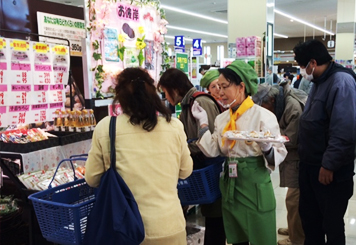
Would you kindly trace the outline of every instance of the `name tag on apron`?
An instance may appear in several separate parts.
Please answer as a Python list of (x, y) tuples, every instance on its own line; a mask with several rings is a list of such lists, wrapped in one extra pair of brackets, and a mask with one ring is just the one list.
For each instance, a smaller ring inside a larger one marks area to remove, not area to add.
[(232, 178), (237, 178), (238, 176), (237, 166), (237, 162), (229, 162), (229, 177)]

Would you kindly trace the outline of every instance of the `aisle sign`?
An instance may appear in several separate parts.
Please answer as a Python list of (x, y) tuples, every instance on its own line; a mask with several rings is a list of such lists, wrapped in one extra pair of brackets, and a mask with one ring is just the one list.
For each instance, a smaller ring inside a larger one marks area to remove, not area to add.
[(182, 71), (188, 76), (188, 71), (189, 73), (188, 66), (188, 54), (186, 53), (176, 53), (176, 68)]
[(193, 56), (198, 56), (202, 55), (202, 39), (193, 39), (193, 44), (192, 42), (193, 50)]
[(184, 36), (175, 36), (175, 43), (174, 41), (175, 51), (178, 52), (185, 52), (185, 41)]

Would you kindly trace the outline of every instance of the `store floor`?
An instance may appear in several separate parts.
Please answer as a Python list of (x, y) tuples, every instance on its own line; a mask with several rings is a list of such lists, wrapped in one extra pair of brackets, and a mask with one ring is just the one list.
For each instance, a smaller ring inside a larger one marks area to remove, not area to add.
[[(287, 188), (279, 188), (279, 172), (277, 168), (271, 175), (274, 188), (275, 195), (277, 203), (276, 213), (277, 219), (277, 228), (287, 228), (287, 219), (286, 221), (287, 211), (285, 205), (285, 197), (287, 192)], [(345, 222), (346, 245), (356, 245), (356, 175), (354, 178), (354, 194), (349, 202), (348, 208), (346, 212), (344, 220)], [(187, 218), (187, 223), (192, 225), (195, 224), (200, 226), (204, 226), (204, 219), (201, 215), (198, 208), (197, 212), (189, 214)], [(278, 235), (278, 240), (285, 239), (288, 237), (286, 236)]]

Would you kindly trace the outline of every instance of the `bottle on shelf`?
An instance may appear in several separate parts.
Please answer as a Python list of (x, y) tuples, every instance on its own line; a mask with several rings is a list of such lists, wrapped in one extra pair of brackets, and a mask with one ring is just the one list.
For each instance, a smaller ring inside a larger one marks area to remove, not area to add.
[(80, 132), (84, 131), (83, 126), (84, 128), (84, 119), (81, 111), (76, 111), (77, 119), (77, 121), (76, 132)]
[(89, 113), (90, 124), (91, 126), (91, 130), (95, 130), (94, 129), (96, 125), (96, 120), (94, 115), (94, 111), (91, 109), (90, 108)]
[(75, 118), (75, 112), (73, 111), (69, 111), (68, 114), (68, 131), (71, 132), (75, 132), (75, 123), (76, 125)]
[(61, 131), (66, 132), (64, 131), (68, 131), (68, 116), (67, 111), (63, 111), (65, 110), (61, 111), (62, 122), (61, 127)]
[(53, 121), (54, 119), (54, 131), (60, 131), (61, 129), (62, 122), (61, 115), (60, 111), (58, 110), (57, 109), (54, 113), (55, 115)]

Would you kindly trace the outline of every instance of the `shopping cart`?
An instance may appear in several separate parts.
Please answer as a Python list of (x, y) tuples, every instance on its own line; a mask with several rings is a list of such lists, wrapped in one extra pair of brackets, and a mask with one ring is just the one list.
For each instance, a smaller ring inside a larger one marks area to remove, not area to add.
[[(86, 184), (85, 179), (77, 179), (75, 176), (75, 172), (72, 161), (86, 161), (86, 158), (72, 158), (62, 160), (58, 165), (56, 170), (47, 190), (41, 191), (30, 195), (29, 198), (32, 201), (41, 231), (44, 238), (51, 242), (64, 245), (82, 244), (87, 223), (87, 218), (95, 202), (95, 197), (94, 188), (90, 187)], [(72, 182), (51, 188), (51, 184), (55, 177), (59, 167), (64, 162), (70, 162), (72, 167), (75, 180)]]
[(215, 163), (204, 168), (196, 170), (192, 172), (191, 176), (184, 180), (180, 179), (177, 186), (179, 198), (183, 206), (187, 205), (191, 205), (212, 203), (216, 200), (221, 197), (221, 193), (219, 187), (219, 177), (222, 170), (222, 163)]

